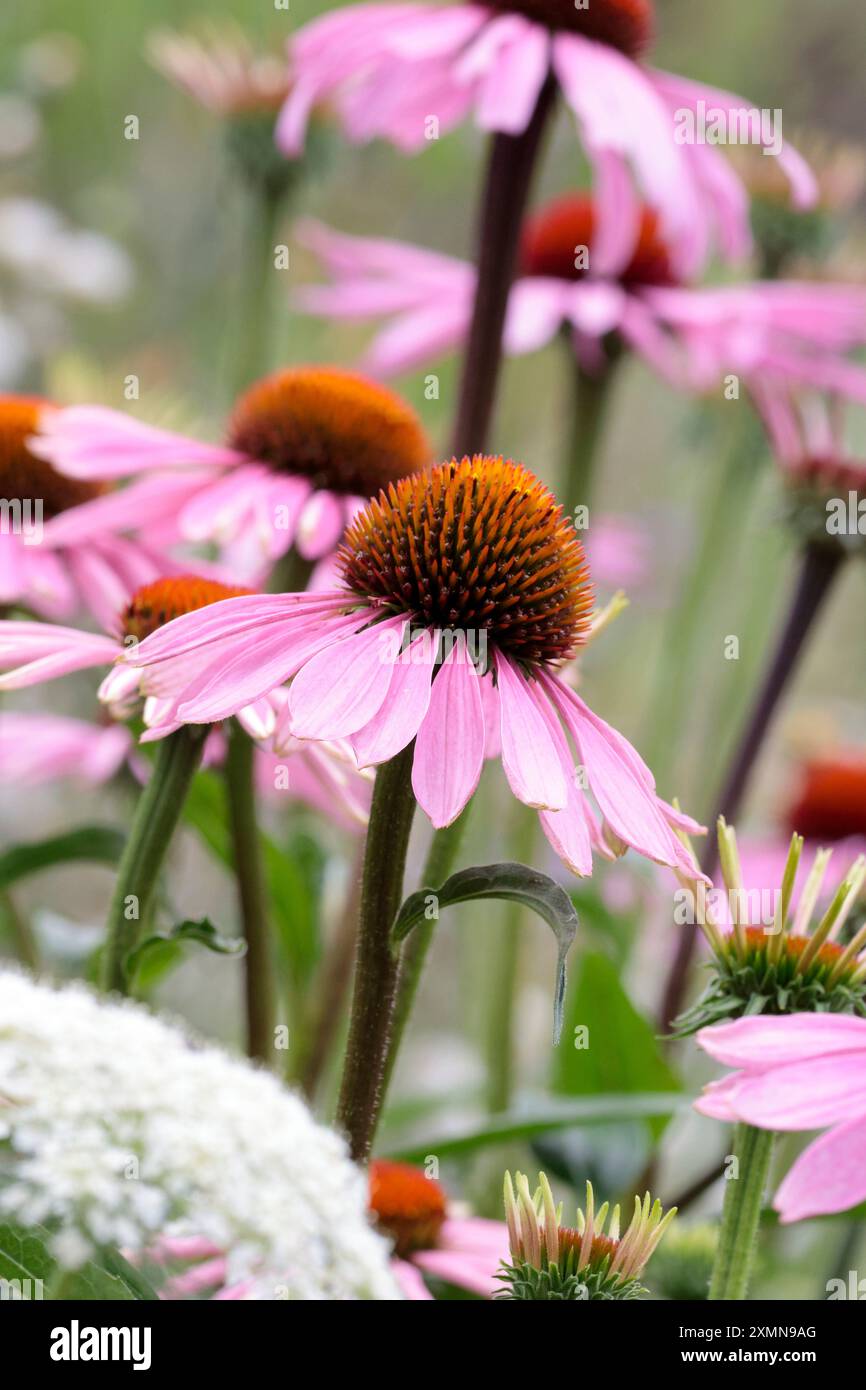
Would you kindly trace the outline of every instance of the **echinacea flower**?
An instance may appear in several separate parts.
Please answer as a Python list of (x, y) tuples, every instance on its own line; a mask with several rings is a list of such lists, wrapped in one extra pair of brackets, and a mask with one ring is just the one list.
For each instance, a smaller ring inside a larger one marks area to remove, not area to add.
[(447, 1196), (439, 1182), (409, 1164), (381, 1159), (373, 1160), (369, 1168), (369, 1202), (378, 1230), (393, 1242), (393, 1271), (406, 1297), (418, 1301), (432, 1298), (422, 1277), (423, 1273), (485, 1298), (492, 1298), (499, 1288), (496, 1281), (499, 1264), (508, 1254), (507, 1230), (502, 1222), (450, 1214)]
[(103, 1248), (122, 1247), (132, 1256), (145, 1251), (157, 1235), (205, 1238), (228, 1252), (229, 1277), (255, 1281), (252, 1296), (267, 1299), (393, 1299), (399, 1296), (389, 1268), (388, 1247), (368, 1223), (364, 1177), (349, 1160), (342, 1138), (318, 1124), (302, 1101), (265, 1070), (228, 1055), (129, 1002), (106, 1002), (78, 983), (57, 989), (13, 971), (0, 972), (0, 1163), (10, 1179), (0, 1191), (0, 1214), (19, 1225), (48, 1227), (59, 1264), (74, 1269)]
[(3, 710), (0, 714), (0, 766), (5, 786), (34, 786), (68, 777), (94, 786), (111, 780), (129, 758), (134, 746), (133, 734), (120, 724), (99, 725), (68, 716)]
[[(327, 14), (293, 34), (289, 59), (293, 85), (278, 124), (277, 141), (292, 156), (302, 147), (309, 110), (324, 97), (333, 102), (350, 139), (358, 143), (382, 136), (406, 151), (419, 150), (431, 136), (431, 112), (436, 132), (451, 129), (471, 112), (482, 129), (516, 135), (527, 129), (550, 73), (577, 121), (599, 194), (598, 270), (619, 270), (632, 256), (641, 220), (635, 184), (657, 214), (678, 275), (698, 272), (716, 241), (730, 259), (744, 255), (750, 247), (747, 198), (740, 180), (715, 145), (690, 138), (685, 119), (711, 108), (739, 129), (739, 114), (750, 108), (737, 96), (652, 69), (641, 60), (651, 38), (654, 16), (651, 0), (595, 0), (581, 8), (566, 0), (497, 0), (489, 4), (359, 4)], [(791, 182), (796, 204), (807, 207), (815, 197), (814, 177), (794, 150), (782, 143), (777, 158)], [(747, 138), (765, 146), (768, 141), (757, 110), (748, 122)]]
[[(834, 388), (866, 400), (866, 373), (843, 356), (866, 341), (866, 293), (858, 286), (786, 281), (708, 288), (692, 287), (674, 273), (672, 252), (661, 233), (658, 216), (646, 206), (641, 207), (638, 235), (629, 260), (614, 273), (604, 271), (597, 256), (598, 207), (589, 195), (569, 194), (555, 200), (526, 219), (505, 325), (504, 350), (514, 356), (538, 350), (568, 329), (580, 364), (595, 375), (624, 347), (641, 356), (652, 369), (677, 388), (704, 393), (720, 384), (725, 373), (739, 375), (745, 382), (774, 380)], [(306, 312), (336, 319), (387, 318), (362, 360), (361, 368), (379, 376), (410, 370), (463, 343), (469, 330), (477, 275), (468, 263), (403, 243), (342, 235), (310, 219), (299, 223), (297, 239), (318, 257), (333, 283), (302, 287), (295, 300)]]
[(258, 578), (264, 561), (273, 561), (294, 546), (305, 559), (317, 561), (332, 551), (357, 508), (383, 486), (428, 464), (431, 449), (415, 412), (396, 394), (355, 374), (329, 367), (287, 368), (257, 382), (237, 400), (228, 425), (225, 445), (214, 446), (147, 425), (120, 412), (96, 406), (72, 407), (41, 419), (39, 435), (29, 445), (67, 477), (88, 480), (140, 478), (123, 491), (91, 504), (86, 515), (77, 517), (76, 533), (83, 539), (101, 535), (106, 528), (174, 520), (181, 536), (190, 541), (214, 541), (226, 548), (226, 561), (236, 574)]
[(744, 1018), (700, 1031), (696, 1040), (715, 1060), (739, 1070), (707, 1086), (695, 1106), (701, 1113), (725, 1121), (737, 1121), (772, 1131), (808, 1131), (829, 1127), (827, 1133), (810, 1144), (796, 1160), (778, 1190), (773, 1203), (783, 1223), (844, 1211), (866, 1199), (866, 1019), (825, 1014), (797, 1014), (787, 1017)]
[(596, 1210), (592, 1184), (587, 1182), (585, 1211), (578, 1209), (575, 1227), (562, 1226), (562, 1206), (556, 1207), (547, 1177), (541, 1172), (537, 1189), (533, 1195), (525, 1175), (506, 1173), (504, 1187), (505, 1209), (511, 1255), (498, 1277), (508, 1286), (497, 1297), (508, 1300), (561, 1301), (631, 1300), (645, 1292), (639, 1281), (645, 1267), (677, 1211), (673, 1208), (663, 1215), (661, 1204), (646, 1193), (643, 1200), (636, 1196), (633, 1218), (624, 1234), (620, 1236), (620, 1207), (615, 1205), (608, 1221), (609, 1203)]
[[(440, 1183), (412, 1165), (388, 1160), (373, 1160), (368, 1167), (369, 1211), (376, 1228), (392, 1247), (391, 1270), (406, 1300), (434, 1301), (423, 1274), (484, 1298), (493, 1298), (498, 1291), (497, 1273), (508, 1252), (507, 1228), (500, 1222), (451, 1214), (447, 1197)], [(224, 1251), (201, 1238), (173, 1239), (162, 1237), (148, 1251), (149, 1258), (176, 1268), (162, 1290), (163, 1296), (178, 1298), (203, 1293), (218, 1300), (236, 1300), (248, 1297), (252, 1283), (227, 1284), (229, 1261)]]
[[(858, 924), (855, 916), (866, 881), (866, 855), (860, 855), (837, 884), (824, 910), (816, 910), (819, 902), (828, 896), (824, 884), (833, 850), (819, 849), (796, 897), (795, 890), (804, 844), (802, 836), (793, 835), (781, 880), (771, 887), (743, 879), (735, 831), (719, 820), (719, 853), (725, 892), (697, 885), (695, 896), (687, 889), (687, 904), (711, 945), (713, 978), (704, 995), (675, 1025), (679, 1037), (689, 1034), (710, 1023), (747, 1014), (788, 1014), (806, 1011), (861, 1014), (866, 1018), (866, 927)], [(847, 932), (848, 921), (855, 921), (853, 932)]]
[[(48, 401), (32, 396), (0, 395), (0, 606), (20, 605), (48, 618), (65, 618), (83, 606), (101, 621), (118, 611), (131, 590), (156, 577), (169, 561), (115, 532), (107, 532), (96, 539), (75, 537), (74, 522), (103, 490), (98, 483), (63, 476), (30, 447), (39, 422), (55, 409)], [(64, 520), (73, 524), (66, 536), (59, 532)]]
[(861, 415), (844, 397), (857, 395), (855, 391), (793, 390), (772, 382), (752, 384), (751, 390), (776, 457), (787, 491), (788, 510), (792, 527), (805, 543), (847, 554), (863, 554), (866, 533), (866, 460), (854, 428), (853, 415)]
[[(609, 856), (630, 847), (691, 877), (698, 871), (674, 830), (695, 826), (657, 796), (652, 774), (623, 736), (597, 716), (556, 671), (590, 635), (593, 597), (582, 545), (550, 492), (524, 466), (503, 459), (476, 455), (394, 483), (355, 518), (338, 556), (344, 587), (312, 594), (242, 597), (178, 619), (125, 653), (124, 663), (175, 702), (165, 718), (194, 724), (225, 718), (289, 678), (289, 731), (300, 740), (347, 738), (361, 767), (385, 763), (414, 741), (412, 784), (416, 799), (437, 828), (454, 822), (477, 787), (485, 756), (499, 756), (517, 799), (539, 810), (542, 828), (559, 856), (578, 874), (591, 874), (593, 849)], [(590, 789), (603, 818), (601, 827), (584, 793)]]
[(275, 115), (290, 89), (286, 59), (270, 54), (256, 54), (241, 27), (223, 20), (196, 33), (182, 33), (163, 29), (151, 35), (148, 45), (149, 55), (155, 67), (202, 106), (224, 117), (269, 112)]

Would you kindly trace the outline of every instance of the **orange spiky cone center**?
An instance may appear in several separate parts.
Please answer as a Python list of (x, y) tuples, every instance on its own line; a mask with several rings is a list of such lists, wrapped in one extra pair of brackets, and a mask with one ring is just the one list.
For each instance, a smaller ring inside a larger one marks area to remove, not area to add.
[(28, 438), (37, 433), (42, 412), (50, 407), (51, 403), (39, 397), (0, 395), (0, 497), (8, 501), (42, 503), (43, 517), (47, 520), (72, 507), (93, 499), (104, 490), (100, 484), (66, 477), (55, 470), (52, 465), (31, 453), (27, 443)]
[[(588, 1262), (590, 1267), (598, 1266), (607, 1256), (612, 1260), (620, 1242), (603, 1234), (594, 1234), (591, 1243)], [(576, 1268), (579, 1262), (584, 1236), (577, 1228), (560, 1227), (558, 1233), (561, 1256), (563, 1259), (573, 1252)]]
[[(769, 944), (773, 937), (761, 926), (752, 926), (744, 928), (747, 952), (764, 952), (768, 950)], [(782, 954), (795, 965), (809, 944), (810, 937), (785, 934), (782, 940)], [(820, 946), (814, 958), (819, 964), (833, 966), (843, 953), (843, 947), (833, 941), (827, 941)], [(736, 947), (734, 937), (727, 938), (730, 952), (736, 951)]]
[(583, 0), (581, 5), (574, 0), (488, 0), (491, 8), (516, 12), (550, 28), (569, 30), (614, 47), (632, 57), (638, 56), (651, 42), (654, 24), (654, 11), (650, 0)]
[(446, 1217), (447, 1205), (445, 1194), (440, 1184), (409, 1164), (383, 1160), (373, 1160), (369, 1169), (369, 1205), (378, 1225), (394, 1241), (395, 1253), (403, 1259), (415, 1251), (434, 1247)]
[[(592, 251), (597, 219), (592, 197), (581, 194), (570, 194), (554, 200), (527, 219), (523, 233), (520, 254), (520, 271), (525, 276), (540, 276), (577, 281), (592, 271)], [(668, 252), (660, 233), (658, 216), (651, 208), (643, 207), (641, 214), (638, 241), (629, 264), (619, 273), (618, 280), (626, 286), (669, 286), (676, 283)]]
[(251, 590), (241, 586), (231, 586), (212, 580), (190, 575), (184, 575), (154, 581), (138, 589), (121, 615), (122, 636), (141, 641), (175, 618), (225, 599), (250, 594)]
[(555, 662), (570, 657), (587, 636), (594, 598), (583, 548), (572, 524), (547, 488), (522, 465), (496, 457), (475, 455), (436, 466), (429, 473), (401, 480), (370, 503), (348, 529), (337, 558), (346, 582), (355, 593), (390, 613), (405, 614), (423, 627), (484, 634), (496, 648), (526, 664)]
[(789, 827), (807, 838), (824, 842), (841, 840), (849, 836), (866, 835), (866, 756), (857, 754), (849, 757), (813, 760), (804, 767), (799, 793), (787, 816)]
[(424, 468), (432, 458), (429, 443), (416, 413), (394, 392), (361, 376), (333, 368), (305, 367), (282, 370), (256, 383), (237, 402), (228, 427), (228, 445), (274, 469), (310, 478), (314, 486), (341, 494), (369, 497), (395, 480)]

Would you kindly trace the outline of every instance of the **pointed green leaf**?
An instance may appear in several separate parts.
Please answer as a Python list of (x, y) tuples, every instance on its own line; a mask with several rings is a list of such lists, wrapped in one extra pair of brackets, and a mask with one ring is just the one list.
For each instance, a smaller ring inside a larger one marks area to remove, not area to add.
[(198, 944), (215, 953), (235, 956), (242, 955), (246, 950), (246, 943), (240, 938), (227, 938), (221, 935), (209, 920), (205, 918), (198, 921), (186, 920), (172, 927), (169, 932), (152, 934), (139, 944), (127, 957), (127, 967), (130, 979), (140, 966), (144, 957), (155, 951), (161, 952), (168, 948), (174, 949), (178, 944), (191, 943)]
[(431, 898), (437, 913), (441, 908), (461, 903), (489, 899), (516, 901), (535, 912), (547, 922), (556, 936), (558, 948), (554, 1009), (554, 1042), (559, 1043), (566, 983), (566, 958), (578, 927), (578, 917), (570, 897), (551, 877), (520, 863), (506, 862), (485, 866), (474, 866), (455, 873), (437, 890), (423, 888), (410, 895), (402, 905), (392, 926), (391, 939), (395, 945), (401, 943), (418, 923), (430, 917)]

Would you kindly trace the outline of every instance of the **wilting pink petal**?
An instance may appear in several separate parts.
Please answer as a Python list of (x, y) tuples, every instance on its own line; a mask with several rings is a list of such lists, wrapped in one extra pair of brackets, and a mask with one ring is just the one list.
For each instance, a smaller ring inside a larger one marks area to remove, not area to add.
[(785, 1224), (811, 1217), (844, 1211), (866, 1200), (866, 1114), (838, 1125), (809, 1145), (792, 1166), (776, 1193), (773, 1204)]
[(504, 770), (514, 795), (528, 806), (551, 810), (563, 810), (567, 800), (566, 780), (548, 724), (539, 709), (539, 703), (547, 699), (505, 658), (497, 656), (496, 667), (500, 700), (502, 761)]
[(456, 819), (477, 787), (483, 765), (485, 732), (479, 678), (461, 640), (454, 643), (444, 660), (433, 682), (429, 708), (417, 735), (413, 766), (412, 783), (416, 798), (436, 828), (442, 828)]

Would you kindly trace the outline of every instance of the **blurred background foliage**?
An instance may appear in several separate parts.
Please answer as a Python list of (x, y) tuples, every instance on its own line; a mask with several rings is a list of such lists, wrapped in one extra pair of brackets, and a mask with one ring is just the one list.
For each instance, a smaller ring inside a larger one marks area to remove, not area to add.
[[(264, 0), (122, 0), (31, 0), (0, 15), (0, 313), (21, 319), (31, 355), (2, 385), (37, 390), (63, 401), (96, 400), (122, 408), (124, 378), (139, 375), (142, 416), (219, 434), (236, 387), (237, 339), (248, 330), (250, 207), (218, 119), (167, 83), (145, 56), (153, 30), (226, 17), (241, 26), (257, 48), (279, 50), (285, 35), (326, 7), (293, 0), (288, 14)], [(659, 1113), (553, 1127), (532, 1136), (484, 1134), (485, 1058), (498, 1025), (489, 976), (510, 925), (500, 907), (462, 908), (444, 916), (403, 1058), (381, 1148), (442, 1156), (446, 1184), (492, 1212), (505, 1160), (531, 1169), (541, 1158), (562, 1181), (591, 1177), (614, 1195), (638, 1181), (658, 1140), (661, 1196), (670, 1200), (721, 1155), (719, 1127), (690, 1115), (685, 1100), (707, 1073), (689, 1045), (666, 1054), (649, 1023), (672, 945), (669, 883), (627, 859), (574, 890), (581, 917), (562, 1049), (550, 1059), (550, 1001), (554, 948), (541, 924), (527, 920), (516, 943), (519, 986), (512, 1080), (548, 1109), (609, 1093), (668, 1096)], [(729, 407), (676, 396), (633, 360), (620, 373), (603, 443), (597, 506), (640, 521), (648, 568), (629, 608), (585, 658), (581, 677), (592, 704), (641, 748), (660, 775), (662, 792), (705, 816), (791, 579), (794, 549), (781, 524), (781, 499), (764, 445)], [(270, 364), (319, 360), (351, 365), (368, 335), (364, 328), (320, 323), (291, 312), (292, 288), (316, 275), (308, 256), (292, 244), (292, 216), (303, 211), (349, 233), (392, 236), (469, 257), (483, 140), (468, 124), (409, 159), (384, 146), (350, 149), (332, 132), (276, 230), (291, 252), (288, 270), (274, 273), (259, 335)], [(783, 108), (786, 133), (817, 130), (831, 139), (862, 141), (866, 8), (856, 0), (732, 0), (726, 5), (660, 0), (657, 65), (746, 94), (758, 105)], [(863, 569), (851, 565), (833, 600), (764, 754), (742, 828), (770, 834), (778, 827), (796, 757), (819, 739), (864, 743)], [(310, 815), (288, 827), (271, 812), (271, 864), (283, 955), (296, 1005), (316, 963), (318, 919), (333, 921), (345, 890), (354, 846)], [(552, 482), (562, 446), (568, 383), (560, 350), (555, 347), (506, 364), (493, 443)], [(54, 210), (64, 224), (108, 239), (90, 247), (96, 296), (63, 291), (53, 297), (4, 258), (3, 209), (20, 200)], [(94, 945), (109, 883), (106, 867), (76, 866), (27, 878), (19, 898), (57, 954), (78, 970)], [(174, 848), (169, 882), (174, 916), (208, 917), (232, 928), (220, 848), (222, 809), (204, 780), (190, 803), (188, 832)], [(816, 1298), (840, 1261), (855, 1267), (859, 1236), (843, 1220), (769, 1231), (767, 1262), (755, 1291), (777, 1297)], [(231, 960), (196, 952), (153, 983), (156, 998), (231, 1042), (240, 1034), (240, 982)], [(2, 799), (0, 819), (7, 842), (33, 838), (91, 821), (126, 824), (132, 783), (96, 794), (60, 787)], [(696, 619), (698, 639), (685, 670), (678, 596), (701, 547), (712, 545), (723, 559)], [(506, 857), (503, 786), (490, 774), (470, 834), (467, 863)], [(560, 111), (535, 198), (572, 187), (586, 176), (568, 116)], [(420, 371), (398, 383), (443, 448), (454, 407), (457, 363), (430, 364), (440, 377), (439, 400), (426, 400)], [(828, 272), (862, 280), (866, 254), (862, 209), (837, 235)], [(92, 708), (92, 681), (75, 678), (16, 702), (86, 715)], [(688, 1235), (688, 1260), (672, 1266), (670, 1290), (699, 1287), (712, 1237), (700, 1230)], [(728, 494), (717, 495), (722, 460), (732, 447), (743, 453)], [(718, 1209), (718, 1186), (694, 1204), (692, 1218)], [(740, 636), (740, 661), (723, 659), (727, 634)], [(584, 1053), (570, 1045), (581, 1024), (593, 1040)], [(449, 1151), (443, 1137), (460, 1131), (471, 1140)], [(129, 115), (139, 118), (139, 139), (123, 138)], [(419, 864), (426, 831), (418, 828), (413, 863)]]

